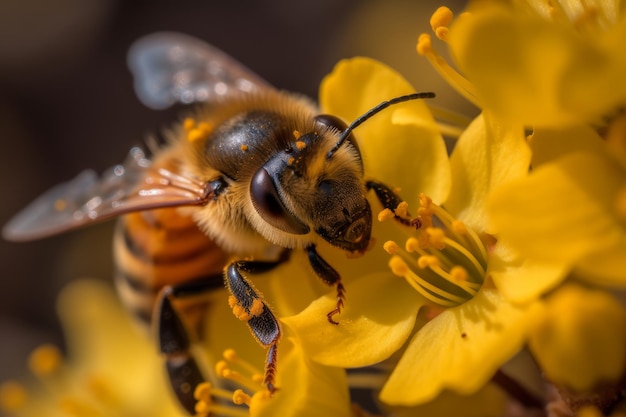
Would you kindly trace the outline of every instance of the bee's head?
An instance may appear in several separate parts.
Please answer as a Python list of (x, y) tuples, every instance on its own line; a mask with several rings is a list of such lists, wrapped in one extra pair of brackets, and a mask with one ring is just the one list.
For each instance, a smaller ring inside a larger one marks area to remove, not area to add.
[(333, 116), (322, 115), (316, 118), (315, 127), (312, 131), (295, 135), (292, 147), (276, 154), (254, 174), (250, 187), (250, 193), (255, 209), (265, 222), (285, 233), (293, 235), (307, 235), (314, 232), (333, 245), (352, 252), (366, 250), (370, 239), (372, 222), (371, 209), (366, 199), (363, 178), (363, 167), (360, 154), (354, 138), (350, 137), (335, 153), (331, 159), (326, 156), (337, 142), (338, 136), (347, 126)]

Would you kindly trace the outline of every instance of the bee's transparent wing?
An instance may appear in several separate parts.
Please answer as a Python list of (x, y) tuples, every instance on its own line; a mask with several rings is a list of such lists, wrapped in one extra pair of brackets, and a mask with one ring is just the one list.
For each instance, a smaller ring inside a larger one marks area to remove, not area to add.
[(43, 194), (9, 221), (3, 230), (3, 235), (7, 240), (21, 241), (38, 239), (101, 221), (130, 212), (165, 207), (204, 204), (209, 198), (207, 188), (199, 182), (163, 168), (151, 168), (151, 162), (140, 148), (133, 148), (125, 162), (109, 169), (99, 178), (94, 171), (86, 170), (69, 182), (60, 184)]
[(268, 83), (224, 52), (196, 38), (173, 32), (160, 32), (140, 38), (131, 46), (128, 56), (128, 64), (134, 76), (136, 93), (141, 101), (147, 106), (154, 109), (163, 109), (178, 103), (206, 102), (234, 92), (249, 92), (259, 89), (272, 88)]

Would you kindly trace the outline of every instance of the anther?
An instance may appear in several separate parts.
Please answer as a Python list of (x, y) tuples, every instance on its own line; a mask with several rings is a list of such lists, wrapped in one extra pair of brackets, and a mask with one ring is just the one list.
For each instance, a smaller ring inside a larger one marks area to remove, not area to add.
[(241, 405), (243, 404), (250, 405), (251, 400), (251, 396), (247, 394), (241, 389), (238, 389), (234, 391), (232, 399), (233, 403), (237, 405)]
[(445, 248), (445, 240), (446, 236), (444, 230), (440, 228), (434, 227), (429, 227), (425, 229), (428, 235), (430, 244), (436, 249), (441, 250)]
[(59, 369), (62, 363), (62, 354), (56, 346), (48, 344), (44, 344), (33, 351), (28, 359), (29, 368), (36, 376), (43, 376), (50, 375)]
[(28, 396), (26, 390), (22, 384), (14, 381), (8, 381), (1, 384), (0, 387), (0, 409), (10, 412), (16, 411), (20, 409), (26, 404)]
[(413, 237), (411, 237), (406, 240), (405, 245), (405, 250), (410, 253), (415, 252), (421, 249), (418, 238)]
[(453, 232), (459, 235), (466, 235), (467, 233), (467, 229), (466, 225), (462, 222), (458, 220), (454, 220), (451, 224), (451, 228)]
[(452, 267), (450, 271), (451, 276), (455, 282), (465, 282), (467, 281), (469, 277), (468, 273), (466, 269), (460, 266), (456, 265), (456, 266)]
[(445, 41), (448, 33), (448, 27), (452, 21), (454, 17), (452, 11), (447, 7), (443, 6), (438, 8), (432, 15), (430, 19), (430, 24), (433, 31), (438, 38)]
[(431, 36), (429, 34), (423, 33), (418, 37), (417, 48), (416, 47), (418, 55), (425, 56), (430, 54), (433, 52)]
[(429, 267), (432, 268), (440, 267), (440, 263), (436, 256), (432, 255), (423, 255), (418, 258), (417, 264), (419, 268), (424, 269)]
[(393, 255), (389, 261), (389, 266), (393, 274), (400, 277), (404, 277), (409, 271), (409, 267), (403, 259), (396, 255)]
[(408, 212), (408, 203), (404, 201), (400, 203), (399, 203), (397, 207), (395, 208), (394, 212), (396, 216), (403, 218), (407, 218), (409, 217)]
[(390, 240), (391, 241), (388, 241), (383, 244), (383, 248), (388, 254), (393, 255), (397, 254), (400, 250), (400, 246), (395, 242)]
[(382, 222), (386, 220), (392, 219), (396, 216), (395, 215), (389, 208), (386, 208), (381, 211), (378, 214), (377, 218), (379, 222)]

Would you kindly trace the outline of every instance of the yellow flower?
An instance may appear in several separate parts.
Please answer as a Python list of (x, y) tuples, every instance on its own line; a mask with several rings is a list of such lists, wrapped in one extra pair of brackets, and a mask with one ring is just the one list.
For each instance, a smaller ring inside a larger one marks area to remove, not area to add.
[(483, 109), (489, 109), (502, 121), (536, 127), (570, 125), (583, 121), (596, 122), (626, 103), (626, 85), (623, 81), (623, 75), (626, 71), (626, 55), (622, 52), (626, 37), (626, 20), (619, 1), (558, 1), (538, 0), (488, 1), (471, 2), (468, 12), (459, 17), (449, 30), (441, 30), (459, 67), (474, 86), (475, 97)]
[[(328, 365), (355, 367), (370, 365), (386, 359), (410, 340), (381, 393), (383, 402), (400, 405), (415, 405), (430, 401), (445, 389), (467, 394), (475, 392), (485, 385), (500, 366), (518, 352), (525, 342), (535, 311), (533, 301), (517, 306), (508, 302), (494, 286), (490, 278), (493, 238), (486, 234), (489, 230), (484, 205), (493, 186), (526, 174), (530, 157), (522, 130), (509, 129), (496, 123), (487, 113), (478, 117), (459, 138), (450, 162), (422, 153), (406, 152), (373, 173), (393, 185), (410, 180), (416, 182), (401, 187), (403, 197), (409, 201), (408, 209), (419, 212), (423, 227), (415, 233), (388, 223), (378, 225), (373, 234), (378, 243), (374, 252), (351, 264), (354, 269), (346, 275), (360, 278), (348, 281), (346, 307), (339, 317), (340, 326), (327, 326), (322, 319), (335, 303), (333, 292), (318, 299), (301, 313), (283, 320), (296, 333), (308, 355), (316, 361)], [(323, 109), (349, 119), (382, 99), (374, 87), (378, 81), (386, 86), (401, 85), (401, 77), (382, 65), (369, 60), (355, 59), (339, 64), (323, 83), (320, 94)], [(383, 155), (398, 148), (404, 149), (432, 139), (418, 134), (405, 139), (391, 134), (398, 116), (390, 115), (371, 131), (357, 131), (365, 155)], [(390, 237), (395, 241), (409, 233), (405, 250), (392, 242), (384, 245), (392, 254), (391, 269), (404, 280), (388, 272), (378, 257), (383, 243)], [(444, 310), (414, 333), (418, 313), (424, 305), (439, 304)], [(413, 115), (403, 108), (403, 119), (421, 125), (432, 119), (416, 110)], [(414, 158), (425, 158), (442, 164), (424, 173)], [(426, 189), (424, 184), (431, 186), (432, 200), (422, 194), (421, 205), (411, 203)], [(507, 264), (510, 272), (523, 275), (529, 266)], [(393, 90), (387, 87), (384, 94), (395, 96), (407, 93), (406, 89)], [(438, 184), (436, 175), (442, 172), (451, 172)], [(452, 176), (452, 191), (448, 197), (448, 175)], [(433, 228), (430, 220), (434, 215), (441, 224)], [(442, 207), (431, 201), (447, 201)], [(420, 246), (425, 235), (430, 243)]]
[[(40, 388), (22, 389), (23, 400), (19, 407), (12, 407), (15, 415), (94, 416), (111, 415), (130, 416), (143, 415), (166, 416), (184, 416), (171, 396), (163, 374), (163, 364), (150, 340), (133, 326), (126, 311), (121, 308), (111, 288), (104, 283), (94, 280), (81, 280), (69, 285), (59, 297), (58, 309), (66, 334), (69, 355), (65, 360), (59, 350), (52, 345), (44, 345), (33, 352), (29, 362), (31, 370), (41, 382)], [(5, 390), (9, 387), (18, 387), (15, 382), (3, 384)]]
[[(65, 360), (58, 349), (49, 345), (42, 346), (31, 355), (30, 368), (41, 381), (42, 389), (27, 389), (20, 383), (9, 381), (0, 386), (0, 406), (7, 412), (17, 416), (41, 415), (95, 417), (108, 415), (125, 416), (149, 415), (154, 416), (187, 416), (177, 403), (166, 379), (163, 360), (149, 335), (133, 323), (109, 286), (102, 282), (93, 280), (82, 280), (71, 284), (64, 290), (59, 299), (59, 311), (67, 336), (68, 356)], [(303, 356), (301, 349), (288, 334), (280, 345), (278, 382), (280, 390), (271, 399), (262, 384), (264, 350), (254, 342), (244, 325), (235, 318), (227, 305), (224, 290), (212, 294), (207, 326), (205, 349), (195, 350), (199, 355), (206, 355), (207, 362), (215, 364), (215, 371), (212, 377), (218, 384), (201, 384), (195, 391), (197, 416), (234, 417), (255, 416), (318, 416), (320, 412), (335, 416), (350, 416), (351, 408), (344, 370), (313, 363)], [(218, 387), (225, 379), (230, 381), (229, 390)]]
[[(493, 248), (492, 277), (495, 285), (510, 302), (523, 303), (544, 296), (543, 307), (529, 333), (530, 347), (546, 375), (553, 381), (578, 391), (591, 390), (600, 383), (618, 381), (624, 370), (624, 309), (609, 294), (571, 286), (569, 276), (592, 285), (625, 287), (626, 279), (626, 209), (626, 123), (623, 116), (614, 117), (603, 130), (604, 139), (593, 125), (626, 101), (623, 46), (626, 24), (620, 9), (612, 2), (487, 1), (476, 3), (452, 25), (452, 13), (446, 8), (439, 9), (430, 21), (439, 39), (447, 41), (466, 78), (455, 71), (433, 51), (428, 35), (422, 35), (418, 48), (460, 92), (491, 114), (499, 125), (524, 126), (531, 129), (532, 172), (493, 187), (488, 197), (481, 202), (488, 215), (490, 228), (497, 233), (499, 243)], [(584, 299), (587, 306), (576, 308)]]

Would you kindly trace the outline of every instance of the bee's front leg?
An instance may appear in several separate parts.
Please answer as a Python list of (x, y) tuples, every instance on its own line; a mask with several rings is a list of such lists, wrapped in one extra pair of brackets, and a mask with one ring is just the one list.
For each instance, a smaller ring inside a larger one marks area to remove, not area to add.
[(366, 182), (366, 186), (367, 190), (373, 190), (376, 196), (383, 206), (385, 208), (391, 210), (394, 214), (394, 219), (403, 224), (414, 227), (417, 229), (421, 227), (421, 220), (419, 218), (410, 218), (407, 216), (401, 216), (397, 214), (396, 210), (403, 201), (391, 188), (384, 184), (379, 182), (370, 180)]
[(336, 303), (336, 307), (327, 314), (327, 318), (330, 323), (336, 325), (340, 324), (332, 318), (340, 312), (343, 307), (345, 296), (345, 288), (341, 282), (341, 278), (339, 273), (318, 254), (315, 245), (311, 245), (306, 248), (308, 256), (309, 262), (317, 276), (326, 284), (330, 286), (336, 286), (337, 294)]
[(272, 394), (275, 390), (275, 378), (277, 359), (277, 344), (280, 337), (280, 327), (277, 319), (259, 294), (248, 280), (243, 276), (241, 272), (258, 273), (265, 272), (275, 267), (284, 261), (286, 256), (275, 262), (253, 261), (235, 261), (226, 268), (225, 279), (226, 287), (230, 291), (229, 304), (237, 318), (245, 322), (258, 342), (268, 349), (265, 366), (264, 384)]

